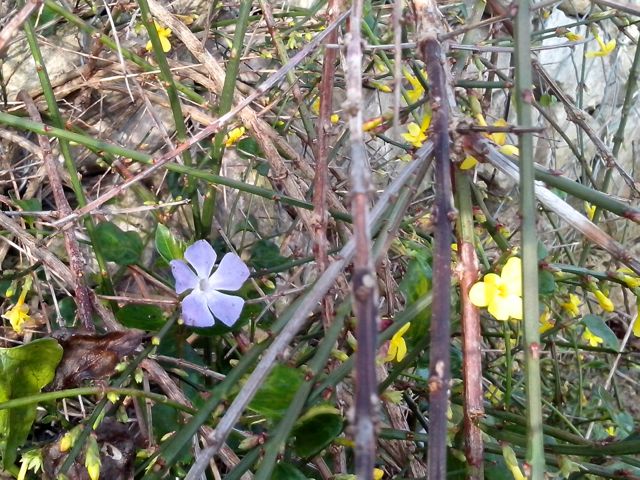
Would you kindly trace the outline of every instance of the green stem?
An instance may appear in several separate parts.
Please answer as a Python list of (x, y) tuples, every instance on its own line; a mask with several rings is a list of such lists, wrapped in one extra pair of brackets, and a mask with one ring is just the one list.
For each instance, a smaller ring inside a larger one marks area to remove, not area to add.
[[(538, 272), (536, 218), (536, 203), (534, 187), (535, 175), (533, 151), (533, 136), (531, 132), (519, 133), (520, 161), (520, 212), (522, 219), (523, 305), (524, 321), (523, 345), (525, 358), (525, 372), (527, 428), (527, 460), (531, 467), (531, 480), (540, 480), (544, 479), (545, 463), (542, 429), (543, 418), (541, 398), (539, 316), (538, 305)], [(533, 85), (531, 61), (531, 33), (530, 2), (526, 0), (518, 0), (515, 24), (515, 92), (514, 99), (516, 106), (519, 126), (528, 129), (533, 127), (532, 115)]]
[[(241, 2), (229, 59), (226, 65), (224, 84), (219, 98), (218, 115), (221, 116), (229, 112), (232, 108), (243, 48), (252, 4), (252, 0), (245, 0)], [(202, 232), (203, 237), (210, 235), (215, 213), (216, 197), (217, 190), (214, 186), (210, 186), (205, 194), (202, 209)], [(219, 175), (221, 171), (224, 142), (227, 129), (222, 129), (215, 135), (210, 152), (211, 158), (209, 163), (213, 174)]]

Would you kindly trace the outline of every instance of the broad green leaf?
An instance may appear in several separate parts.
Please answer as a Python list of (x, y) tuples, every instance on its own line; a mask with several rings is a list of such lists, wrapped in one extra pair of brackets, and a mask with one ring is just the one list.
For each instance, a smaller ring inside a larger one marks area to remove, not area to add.
[(238, 141), (236, 148), (237, 152), (244, 158), (251, 157), (258, 157), (263, 155), (256, 140), (250, 137), (246, 137)]
[(294, 466), (290, 464), (286, 463), (280, 462), (275, 467), (271, 476), (271, 480), (307, 480), (307, 477)]
[(549, 271), (544, 269), (539, 271), (538, 281), (539, 283), (539, 293), (543, 295), (550, 295), (554, 293), (556, 289), (556, 285), (554, 275)]
[[(43, 387), (50, 383), (54, 378), (56, 368), (62, 357), (63, 349), (54, 339), (40, 339), (18, 347), (10, 348), (0, 348), (0, 402), (27, 397), (40, 393)], [(13, 466), (17, 456), (17, 451), (25, 442), (36, 417), (37, 404), (32, 404), (21, 407), (0, 410), (0, 452), (5, 470)]]
[(311, 408), (308, 412), (299, 419), (292, 433), (295, 438), (293, 443), (294, 449), (299, 456), (306, 458), (314, 456), (331, 443), (343, 430), (344, 421), (338, 410), (331, 406), (325, 405)]
[(582, 323), (589, 329), (591, 333), (603, 339), (603, 346), (609, 348), (617, 350), (619, 347), (618, 339), (614, 333), (601, 317), (594, 315), (587, 315), (582, 319)]
[(136, 328), (142, 330), (152, 331), (159, 330), (166, 322), (162, 309), (156, 305), (138, 304), (127, 304), (116, 312), (116, 317), (121, 324), (130, 328)]
[(138, 233), (131, 231), (126, 232), (111, 222), (105, 222), (98, 225), (95, 231), (96, 237), (96, 241), (106, 260), (111, 261), (123, 266), (134, 264), (139, 260), (143, 249), (143, 245)]
[(539, 241), (538, 240), (537, 247), (537, 255), (538, 261), (540, 261), (546, 258), (549, 254), (547, 247), (545, 246), (543, 242)]
[(271, 268), (287, 262), (287, 258), (280, 255), (279, 247), (272, 241), (263, 239), (256, 242), (253, 247), (251, 253), (251, 257), (249, 261), (250, 266), (257, 270)]
[(184, 242), (177, 239), (165, 225), (159, 223), (156, 228), (155, 241), (156, 249), (163, 259), (168, 263), (172, 260), (177, 259), (182, 259), (184, 254), (185, 246)]
[(275, 422), (282, 418), (303, 381), (304, 375), (300, 370), (283, 365), (276, 365), (250, 404), (249, 408), (270, 420)]
[[(414, 256), (409, 262), (405, 275), (400, 283), (399, 287), (406, 300), (405, 308), (407, 308), (430, 292), (431, 288), (432, 269), (429, 263), (428, 253), (424, 250), (414, 251)], [(405, 335), (405, 338), (411, 346), (424, 337), (429, 329), (430, 319), (430, 312), (428, 309), (422, 311), (411, 320), (411, 327)]]

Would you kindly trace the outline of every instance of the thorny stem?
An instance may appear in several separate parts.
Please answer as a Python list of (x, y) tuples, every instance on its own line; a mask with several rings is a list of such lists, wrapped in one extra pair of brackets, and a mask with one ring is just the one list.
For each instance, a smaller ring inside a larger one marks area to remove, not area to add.
[[(545, 462), (543, 445), (540, 364), (539, 312), (538, 307), (538, 276), (536, 214), (535, 173), (533, 151), (533, 136), (531, 132), (520, 132), (519, 136), (520, 156), (520, 212), (522, 219), (522, 260), (524, 329), (523, 344), (525, 359), (526, 412), (527, 418), (527, 460), (531, 468), (530, 479), (537, 480), (544, 478)], [(514, 96), (519, 126), (529, 130), (533, 126), (532, 117), (533, 86), (531, 60), (530, 17), (529, 0), (518, 0), (516, 8), (515, 31), (515, 92)]]
[[(209, 439), (209, 445), (200, 453), (188, 474), (185, 480), (193, 480), (198, 479), (208, 464), (209, 460), (218, 452), (245, 409), (272, 368), (276, 359), (306, 322), (309, 314), (326, 293), (355, 252), (355, 242), (352, 238), (341, 251), (339, 256), (320, 277), (309, 291), (300, 301), (285, 326), (266, 351), (245, 383), (242, 389), (221, 419), (214, 433)], [(413, 173), (418, 169), (424, 160), (420, 160), (410, 165), (389, 185), (372, 210), (368, 228), (376, 224), (387, 209), (389, 201), (408, 180)], [(189, 430), (185, 428), (180, 432)]]
[(469, 297), (469, 290), (476, 281), (478, 276), (478, 262), (474, 245), (474, 231), (471, 192), (469, 185), (470, 179), (458, 170), (455, 175), (456, 181), (455, 186), (458, 209), (460, 213), (458, 224), (458, 271), (461, 303), (463, 347), (464, 422), (465, 451), (468, 467), (467, 478), (473, 480), (484, 480), (484, 450), (482, 432), (479, 427), (479, 421), (484, 416), (482, 381), (482, 360), (481, 345), (482, 337), (479, 310), (471, 304)]
[(434, 143), (435, 169), (434, 232), (433, 275), (434, 281), (431, 323), (429, 396), (430, 440), (427, 447), (428, 461), (428, 479), (445, 479), (447, 470), (447, 418), (450, 383), (450, 349), (451, 281), (451, 218), (453, 213), (452, 200), (449, 125), (449, 98), (446, 85), (445, 62), (444, 52), (437, 38), (438, 31), (442, 28), (443, 20), (434, 1), (426, 0), (415, 0), (414, 4), (418, 21), (418, 47), (425, 64), (430, 83), (430, 91), (433, 114), (431, 131)]
[[(322, 76), (320, 84), (320, 106), (317, 133), (317, 143), (316, 168), (313, 185), (313, 217), (315, 230), (314, 235), (314, 253), (319, 274), (328, 267), (328, 225), (327, 204), (329, 146), (331, 135), (331, 123), (330, 119), (333, 105), (332, 101), (335, 75), (335, 64), (338, 52), (334, 49), (325, 49), (323, 61)], [(323, 321), (326, 330), (329, 326), (332, 315), (332, 302), (326, 296), (323, 302)], [(334, 21), (338, 14), (341, 4), (341, 0), (329, 0), (328, 13), (328, 22)], [(336, 43), (338, 39), (338, 30), (333, 30), (327, 38), (326, 43)]]
[[(71, 229), (65, 229), (63, 233), (65, 246), (69, 259), (70, 270), (74, 281), (74, 289), (78, 311), (78, 317), (84, 329), (93, 330), (92, 314), (93, 310), (88, 288), (85, 283), (84, 276), (86, 265), (79, 246), (75, 231)], [(42, 152), (42, 157), (47, 173), (55, 203), (59, 213), (64, 216), (70, 214), (72, 210), (64, 192), (62, 182), (56, 162), (53, 156), (49, 139), (43, 135), (38, 135), (38, 139)], [(32, 98), (25, 91), (21, 91), (19, 97), (24, 103), (29, 116), (36, 122), (41, 122), (40, 114)]]
[(371, 237), (367, 225), (369, 221), (369, 193), (371, 189), (371, 181), (363, 134), (363, 119), (361, 23), (363, 8), (363, 0), (354, 0), (350, 18), (350, 28), (347, 41), (346, 72), (347, 98), (346, 109), (349, 116), (349, 126), (351, 149), (351, 174), (352, 212), (354, 227), (355, 250), (353, 268), (352, 285), (354, 301), (354, 311), (357, 322), (356, 335), (358, 343), (356, 358), (355, 387), (355, 470), (357, 478), (367, 480), (372, 478), (376, 452), (375, 422), (376, 418), (377, 390), (375, 371), (376, 338), (378, 322), (377, 302), (378, 298), (377, 280), (371, 255)]

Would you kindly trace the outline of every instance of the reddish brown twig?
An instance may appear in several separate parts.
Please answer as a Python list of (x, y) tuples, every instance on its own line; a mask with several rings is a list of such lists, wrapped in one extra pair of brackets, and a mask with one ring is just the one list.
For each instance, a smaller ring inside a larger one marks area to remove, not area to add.
[[(80, 250), (78, 242), (72, 229), (65, 229), (63, 232), (65, 247), (68, 253), (70, 269), (73, 277), (73, 284), (76, 300), (78, 317), (83, 327), (91, 331), (95, 329), (92, 320), (92, 306), (90, 294), (84, 280), (84, 273), (86, 269), (86, 264)], [(53, 156), (49, 139), (43, 135), (38, 135), (38, 140), (41, 150), (43, 162), (46, 169), (49, 181), (56, 206), (60, 215), (65, 216), (71, 214), (72, 210), (64, 193), (61, 179), (56, 162)], [(33, 100), (25, 91), (21, 91), (19, 97), (24, 103), (27, 111), (32, 120), (42, 123), (40, 114)]]
[(351, 162), (351, 195), (355, 248), (352, 282), (354, 310), (357, 321), (356, 333), (358, 344), (356, 359), (355, 410), (355, 441), (356, 447), (355, 472), (358, 479), (367, 480), (372, 479), (376, 453), (375, 423), (377, 410), (377, 385), (375, 371), (376, 341), (378, 321), (377, 303), (378, 295), (377, 281), (371, 250), (371, 237), (367, 226), (369, 222), (369, 195), (371, 188), (371, 181), (363, 135), (362, 53), (361, 22), (363, 11), (363, 0), (357, 0), (353, 2), (350, 18), (349, 38), (347, 43), (346, 70), (347, 99), (345, 106), (349, 119)]
[(479, 480), (483, 479), (484, 450), (482, 432), (479, 427), (479, 422), (484, 414), (482, 383), (481, 335), (480, 317), (478, 309), (470, 303), (469, 292), (472, 285), (476, 282), (478, 274), (478, 262), (474, 246), (470, 243), (460, 239), (458, 243), (459, 259), (459, 276), (462, 322), (463, 350), (464, 420), (465, 454), (468, 465), (468, 479)]
[[(327, 194), (329, 177), (328, 168), (329, 143), (331, 136), (331, 123), (330, 119), (333, 108), (332, 100), (335, 74), (335, 65), (337, 54), (336, 49), (326, 49), (324, 53), (322, 75), (320, 86), (320, 106), (317, 130), (317, 142), (316, 167), (313, 185), (313, 204), (314, 244), (313, 249), (319, 274), (328, 267), (328, 244), (327, 231), (328, 227)], [(331, 322), (333, 307), (330, 297), (326, 296), (323, 301), (323, 324), (327, 329)], [(328, 8), (328, 23), (332, 23), (338, 16), (341, 5), (340, 0), (330, 0)], [(336, 28), (326, 39), (326, 43), (337, 43), (338, 33)]]
[(433, 271), (434, 280), (431, 325), (429, 396), (429, 414), (430, 424), (428, 448), (428, 479), (446, 479), (447, 435), (447, 417), (450, 380), (451, 249), (451, 222), (453, 213), (451, 175), (449, 126), (450, 93), (447, 87), (447, 78), (444, 66), (446, 61), (441, 45), (438, 39), (438, 34), (446, 31), (446, 25), (434, 0), (414, 0), (417, 21), (418, 41), (418, 48), (424, 62), (429, 79), (433, 114), (431, 133), (434, 142), (435, 168), (434, 238)]

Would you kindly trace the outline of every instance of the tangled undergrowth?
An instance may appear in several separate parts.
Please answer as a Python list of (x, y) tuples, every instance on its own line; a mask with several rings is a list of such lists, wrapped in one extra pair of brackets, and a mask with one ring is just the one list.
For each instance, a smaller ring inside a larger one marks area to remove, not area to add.
[(431, 0), (272, 4), (263, 0), (204, 2), (26, 0), (0, 3), (0, 289), (3, 324), (0, 360), (0, 454), (3, 478), (222, 478), (229, 479), (470, 478), (640, 478), (637, 404), (640, 285), (638, 182), (636, 155), (639, 7), (617, 0), (515, 2), (460, 0), (437, 4)]

